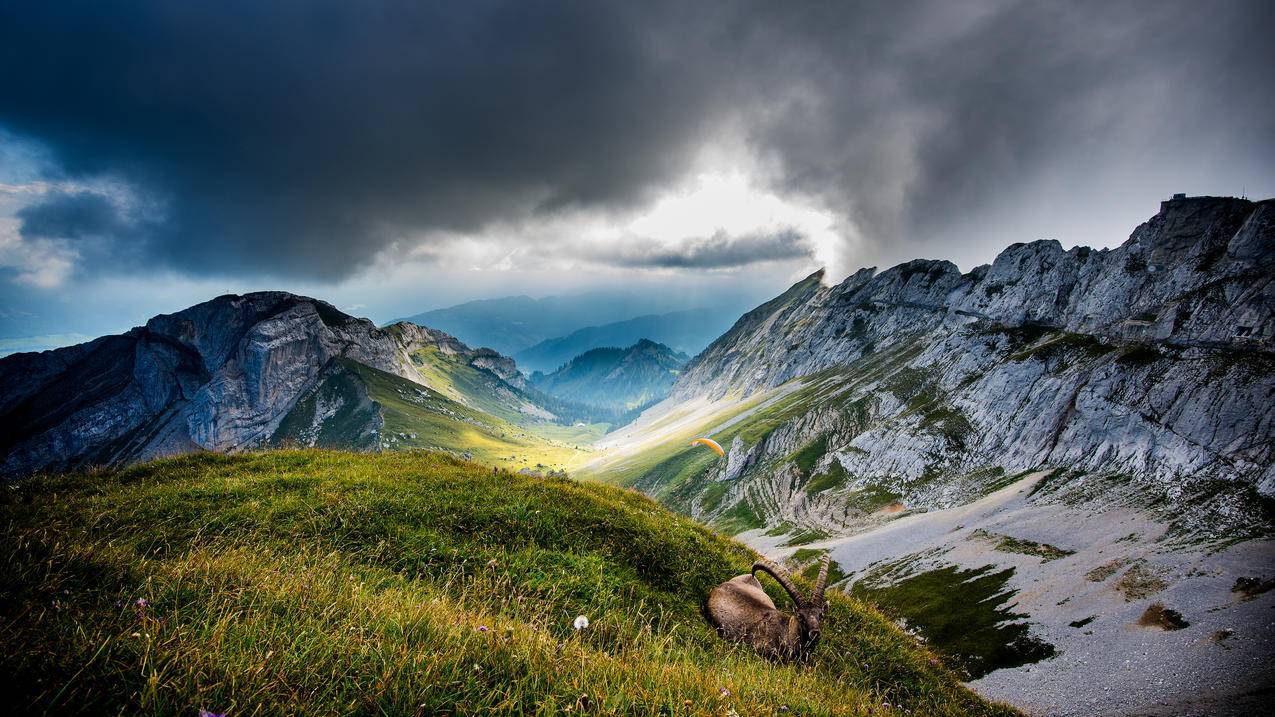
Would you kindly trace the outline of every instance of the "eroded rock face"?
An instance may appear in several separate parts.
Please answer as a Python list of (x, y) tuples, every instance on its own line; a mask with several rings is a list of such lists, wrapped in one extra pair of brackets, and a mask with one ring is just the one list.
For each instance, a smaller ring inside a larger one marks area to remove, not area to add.
[[(2, 428), (0, 474), (11, 476), (92, 464), (119, 464), (194, 450), (232, 451), (258, 445), (269, 438), (298, 399), (316, 386), (321, 376), (332, 375), (334, 359), (350, 360), (420, 382), (409, 354), (427, 344), (490, 365), (494, 372), (517, 373), (510, 360), (491, 352), (473, 351), (446, 333), (406, 323), (381, 330), (368, 320), (352, 318), (324, 302), (281, 292), (264, 292), (238, 296), (223, 296), (173, 314), (158, 316), (125, 334), (40, 354), (22, 354), (0, 359), (0, 424)], [(320, 403), (319, 413), (344, 408)], [(360, 438), (355, 448), (374, 443)]]
[[(672, 392), (672, 400), (762, 391), (803, 376), (826, 386), (809, 394), (810, 409), (784, 422), (737, 459), (734, 445), (724, 476), (734, 481), (722, 510), (745, 498), (772, 524), (787, 521), (841, 530), (855, 519), (852, 498), (869, 488), (914, 508), (948, 507), (976, 498), (995, 477), (1046, 465), (1126, 477), (1152, 500), (1188, 500), (1210, 493), (1209, 482), (1251, 487), (1267, 497), (1275, 493), (1275, 204), (1217, 197), (1171, 201), (1116, 250), (1064, 249), (1055, 241), (1011, 245), (991, 264), (963, 274), (947, 261), (914, 261), (880, 272), (865, 268), (834, 287), (824, 287), (817, 273), (745, 317), (690, 364)], [(804, 491), (809, 475), (794, 474), (791, 455), (816, 441), (827, 447), (812, 474), (838, 470), (844, 476), (825, 491)]]
[(1110, 251), (1077, 247), (1065, 252), (1057, 241), (1047, 240), (1009, 246), (993, 263), (963, 274), (948, 261), (915, 260), (881, 272), (864, 268), (834, 287), (821, 286), (822, 272), (812, 275), (779, 297), (744, 316), (735, 326), (689, 363), (671, 396), (679, 399), (700, 395), (722, 396), (732, 389), (749, 393), (847, 362), (868, 348), (881, 348), (909, 336), (950, 333), (952, 328), (982, 320), (1006, 326), (1041, 325), (1118, 340), (1271, 351), (1275, 337), (1275, 200), (1256, 202), (1241, 199), (1202, 197), (1166, 202), (1163, 211), (1136, 229), (1123, 245)]

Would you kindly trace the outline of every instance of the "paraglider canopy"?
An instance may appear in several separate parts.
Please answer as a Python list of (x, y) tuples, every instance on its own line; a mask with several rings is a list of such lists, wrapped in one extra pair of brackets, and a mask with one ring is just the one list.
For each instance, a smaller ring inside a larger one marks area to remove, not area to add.
[(708, 447), (717, 453), (720, 457), (724, 457), (725, 453), (721, 446), (718, 443), (711, 439), (703, 437), (699, 437), (690, 441), (690, 445), (703, 445)]

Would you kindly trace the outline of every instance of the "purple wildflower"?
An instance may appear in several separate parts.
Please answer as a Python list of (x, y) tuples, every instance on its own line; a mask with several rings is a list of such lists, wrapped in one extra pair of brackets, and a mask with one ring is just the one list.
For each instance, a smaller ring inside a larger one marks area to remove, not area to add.
[(200, 708), (198, 717), (226, 717), (226, 713), (216, 713)]
[(479, 632), (488, 632), (489, 628), (485, 625), (480, 625), (478, 629)]
[(719, 688), (719, 692), (722, 697), (727, 697), (731, 695), (730, 690), (724, 687)]
[(135, 604), (139, 607), (144, 608), (150, 605), (149, 601), (144, 598), (138, 598)]

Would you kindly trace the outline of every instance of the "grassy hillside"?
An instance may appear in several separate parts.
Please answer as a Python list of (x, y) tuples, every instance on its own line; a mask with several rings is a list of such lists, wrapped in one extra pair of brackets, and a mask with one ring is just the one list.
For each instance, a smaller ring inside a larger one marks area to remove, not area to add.
[[(730, 503), (724, 499), (728, 484), (712, 480), (709, 471), (720, 459), (711, 452), (687, 448), (687, 440), (705, 434), (727, 447), (738, 437), (746, 447), (752, 447), (789, 420), (818, 411), (836, 412), (848, 425), (866, 427), (873, 412), (874, 397), (856, 394), (856, 390), (882, 381), (886, 391), (901, 392), (908, 401), (908, 409), (924, 416), (923, 427), (957, 440), (971, 428), (961, 415), (941, 400), (930, 379), (905, 365), (921, 351), (919, 345), (911, 341), (860, 358), (848, 364), (809, 375), (737, 402), (724, 400), (715, 411), (705, 413), (696, 420), (677, 423), (677, 431), (662, 431), (659, 424), (642, 428), (660, 437), (642, 450), (599, 456), (586, 467), (587, 475), (616, 485), (637, 487), (677, 510), (689, 513), (694, 500), (712, 517), (713, 525), (732, 534), (766, 526), (766, 510), (745, 495)], [(818, 472), (814, 466), (828, 449), (826, 434), (754, 472), (778, 468), (781, 463), (792, 463), (799, 471), (801, 488), (809, 494), (844, 487), (850, 477), (836, 465)], [(848, 513), (868, 515), (899, 497), (871, 483), (846, 495)], [(1005, 479), (989, 476), (984, 492), (1004, 486)]]
[[(200, 709), (229, 714), (483, 714), (488, 713), (737, 714), (1013, 714), (1008, 708), (986, 704), (961, 686), (952, 673), (874, 610), (834, 594), (818, 649), (809, 665), (775, 665), (717, 639), (700, 613), (710, 587), (748, 567), (750, 551), (669, 512), (636, 492), (596, 484), (520, 477), (433, 453), (356, 454), (320, 451), (282, 451), (228, 457), (204, 454), (150, 463), (119, 472), (94, 472), (35, 479), (6, 487), (0, 509), (4, 562), (0, 580), (0, 629), (5, 703), (33, 713), (194, 714)], [(571, 622), (582, 613), (591, 621), (578, 632)]]
[[(557, 469), (569, 468), (586, 453), (584, 447), (606, 430), (604, 425), (565, 426), (528, 420), (523, 424), (454, 400), (438, 391), (354, 361), (340, 360), (324, 381), (298, 403), (281, 424), (271, 442), (275, 445), (314, 445), (332, 448), (358, 447), (391, 450), (432, 449), (470, 455), (475, 461), (516, 470), (523, 467)], [(501, 411), (512, 419), (517, 414)]]
[(572, 425), (582, 422), (591, 426), (590, 440), (603, 434), (608, 427), (632, 419), (624, 410), (581, 404), (549, 395), (529, 386), (519, 387), (511, 385), (487, 370), (474, 366), (463, 356), (447, 353), (434, 347), (425, 347), (410, 353), (410, 359), (426, 385), (450, 399), (515, 424), (536, 428), (553, 423)]
[(421, 373), (430, 386), (450, 399), (509, 421), (519, 421), (528, 417), (527, 410), (536, 410), (534, 405), (494, 375), (470, 365), (464, 357), (443, 352), (433, 347), (425, 347), (412, 352), (411, 359), (417, 371)]

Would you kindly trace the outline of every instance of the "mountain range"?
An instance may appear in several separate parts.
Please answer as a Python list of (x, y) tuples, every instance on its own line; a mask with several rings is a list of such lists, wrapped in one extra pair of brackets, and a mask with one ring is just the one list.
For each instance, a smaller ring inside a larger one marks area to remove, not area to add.
[(552, 374), (532, 373), (532, 385), (546, 393), (569, 401), (626, 411), (645, 406), (664, 398), (689, 357), (662, 344), (644, 339), (626, 348), (595, 348), (573, 358)]
[(0, 382), (7, 388), (0, 400), (1, 472), (9, 476), (88, 465), (117, 465), (199, 450), (230, 452), (271, 445), (306, 445), (371, 450), (429, 448), (518, 465), (553, 465), (576, 453), (566, 443), (594, 436), (592, 429), (562, 429), (588, 415), (530, 388), (512, 360), (489, 349), (472, 349), (444, 332), (403, 322), (381, 329), (365, 319), (352, 318), (324, 302), (281, 292), (223, 296), (174, 314), (158, 316), (127, 333), (53, 351), (18, 354), (0, 360)]
[[(677, 298), (620, 291), (595, 291), (569, 295), (534, 298), (523, 295), (473, 301), (425, 312), (397, 320), (426, 326), (446, 332), (471, 346), (489, 347), (503, 354), (512, 356), (546, 340), (564, 337), (586, 327), (597, 327), (646, 315), (661, 314), (680, 309)], [(567, 359), (597, 345), (578, 347)], [(619, 342), (627, 345), (641, 335)], [(543, 368), (550, 370), (560, 365), (562, 361)], [(715, 338), (716, 334), (707, 338), (704, 343)]]
[(678, 352), (694, 356), (729, 328), (738, 316), (723, 308), (705, 308), (642, 316), (599, 326), (590, 326), (575, 331), (565, 336), (549, 339), (515, 353), (513, 357), (523, 370), (549, 373), (563, 366), (567, 361), (592, 349), (604, 347), (626, 347), (644, 339), (665, 345)]
[[(522, 297), (421, 315), (518, 352), (535, 347), (540, 362), (582, 347), (553, 372), (526, 378), (515, 361), (494, 349), (478, 349), (436, 326), (402, 322), (379, 328), (320, 301), (278, 292), (223, 296), (117, 335), (66, 348), (0, 358), (0, 470), (6, 477), (96, 465), (123, 465), (172, 454), (298, 445), (381, 451), (428, 449), (525, 472), (569, 469), (573, 475), (639, 489), (678, 511), (801, 569), (827, 553), (835, 583), (892, 611), (936, 645), (962, 631), (973, 605), (993, 611), (994, 644), (965, 647), (970, 678), (982, 694), (1052, 714), (1075, 713), (1078, 686), (1102, 686), (1101, 709), (1122, 712), (1155, 700), (1176, 704), (1203, 687), (1234, 695), (1263, 682), (1271, 641), (1268, 591), (1275, 586), (1275, 304), (1275, 201), (1193, 196), (1168, 200), (1119, 247), (1098, 250), (1044, 241), (1010, 245), (989, 264), (964, 272), (948, 261), (916, 260), (886, 269), (865, 268), (835, 284), (819, 271), (742, 316), (693, 359), (651, 339), (608, 349), (587, 344), (664, 324), (693, 337), (701, 312), (641, 318), (578, 332), (584, 308), (551, 318), (555, 303)], [(668, 394), (630, 423), (607, 433), (617, 414)], [(1124, 680), (1169, 670), (1176, 679), (1129, 688)], [(687, 442), (709, 436), (726, 448), (725, 457)]]

